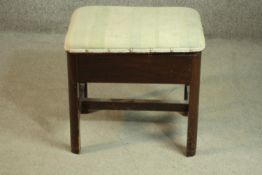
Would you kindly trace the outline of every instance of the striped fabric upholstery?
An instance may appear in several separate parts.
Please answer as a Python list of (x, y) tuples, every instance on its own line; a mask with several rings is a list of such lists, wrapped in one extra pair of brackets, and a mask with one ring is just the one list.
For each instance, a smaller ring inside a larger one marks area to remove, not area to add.
[(136, 52), (140, 53), (155, 52), (197, 52), (202, 51), (205, 47), (205, 40), (203, 30), (199, 13), (193, 9), (181, 7), (128, 7), (106, 6), (88, 6), (77, 9), (73, 14), (65, 41), (65, 51), (72, 53), (95, 52), (93, 53), (113, 52), (117, 53), (122, 52)]

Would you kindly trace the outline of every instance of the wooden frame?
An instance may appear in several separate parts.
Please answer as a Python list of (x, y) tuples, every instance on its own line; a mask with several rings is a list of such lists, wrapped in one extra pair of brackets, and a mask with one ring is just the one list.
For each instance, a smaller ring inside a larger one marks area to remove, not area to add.
[[(71, 149), (73, 153), (80, 153), (80, 134), (79, 121), (80, 113), (88, 113), (89, 111), (100, 110), (140, 110), (163, 111), (175, 111), (182, 112), (188, 116), (188, 127), (186, 155), (191, 156), (195, 155), (196, 151), (197, 135), (198, 112), (200, 77), (201, 57), (201, 52), (197, 52), (193, 53), (67, 53), (68, 69), (69, 100), (70, 110)], [(105, 99), (92, 99), (88, 98), (87, 87), (87, 83), (143, 83), (166, 84), (185, 84), (184, 97), (185, 100), (189, 99), (189, 103), (179, 103), (170, 101), (152, 100), (141, 100)], [(188, 93), (188, 86), (189, 88), (189, 96)]]

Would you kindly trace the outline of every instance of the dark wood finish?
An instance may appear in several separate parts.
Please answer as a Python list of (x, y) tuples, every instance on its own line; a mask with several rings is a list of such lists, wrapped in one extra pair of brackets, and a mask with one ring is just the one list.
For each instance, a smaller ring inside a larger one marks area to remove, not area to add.
[[(88, 83), (80, 83), (79, 86), (79, 95), (80, 99), (83, 98), (81, 99), (87, 98), (88, 91), (87, 84)], [(80, 114), (82, 110), (82, 106), (80, 102), (79, 106)], [(85, 114), (89, 113), (87, 106), (84, 110), (85, 110)]]
[(188, 86), (186, 84), (184, 87), (184, 100), (188, 100)]
[(198, 117), (199, 94), (200, 84), (200, 78), (201, 60), (201, 56), (200, 54), (192, 58), (192, 80), (190, 84), (189, 97), (189, 105), (188, 124), (187, 142), (187, 146), (186, 155), (189, 156), (194, 156), (196, 152), (197, 137)]
[(80, 98), (87, 98), (87, 83), (80, 83), (79, 86), (79, 94)]
[(87, 109), (92, 110), (137, 110), (158, 111), (168, 111), (187, 112), (188, 110), (188, 104), (184, 102), (184, 103), (179, 102), (175, 101), (170, 101), (150, 100), (141, 100), (135, 99), (137, 100), (123, 99), (94, 99), (91, 98), (87, 99), (81, 99), (80, 101), (81, 109), (81, 113), (85, 113), (88, 112)]
[(169, 83), (176, 84), (185, 84), (191, 82), (191, 55), (185, 54), (180, 54), (175, 56), (172, 54), (132, 54), (77, 54), (78, 60), (78, 82), (85, 82), (124, 83), (161, 83), (165, 84)]
[[(186, 114), (188, 113), (188, 129), (186, 155), (191, 156), (195, 155), (196, 151), (198, 116), (199, 90), (200, 82), (200, 75), (201, 53), (152, 53), (148, 54), (126, 53), (68, 53), (68, 66), (70, 113), (71, 143), (71, 151), (78, 154), (80, 150), (79, 112), (86, 113), (94, 110), (143, 110), (166, 111), (177, 111)], [(88, 98), (87, 87), (87, 83), (93, 83), (91, 82), (102, 83), (139, 83), (172, 84), (185, 84), (184, 95), (184, 99), (189, 100), (188, 104), (184, 103), (165, 102), (158, 100), (123, 100), (119, 99), (107, 100), (92, 99)], [(188, 85), (189, 87), (189, 98), (188, 95)]]
[(80, 151), (80, 138), (79, 115), (79, 111), (78, 92), (78, 85), (76, 77), (77, 77), (77, 59), (72, 56), (73, 55), (68, 54), (67, 56), (68, 72), (68, 80), (69, 98), (69, 102), (70, 118), (70, 122), (71, 142), (71, 151), (74, 153), (79, 153)]

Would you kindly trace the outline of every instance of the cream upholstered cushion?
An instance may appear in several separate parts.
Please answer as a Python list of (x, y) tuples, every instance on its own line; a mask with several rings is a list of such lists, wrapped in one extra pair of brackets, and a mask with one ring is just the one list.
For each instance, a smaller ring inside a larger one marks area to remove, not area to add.
[(108, 6), (88, 6), (77, 9), (73, 14), (65, 41), (65, 49), (67, 52), (74, 53), (93, 52), (97, 53), (106, 52), (137, 52), (141, 53), (148, 52), (197, 52), (202, 51), (205, 47), (205, 41), (200, 16), (196, 10), (190, 8), (178, 7), (130, 7)]

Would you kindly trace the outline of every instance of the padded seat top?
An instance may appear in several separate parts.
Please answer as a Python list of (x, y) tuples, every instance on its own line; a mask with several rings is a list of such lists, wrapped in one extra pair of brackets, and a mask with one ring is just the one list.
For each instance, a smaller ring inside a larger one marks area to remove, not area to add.
[(112, 52), (116, 53), (121, 52), (136, 52), (140, 53), (155, 52), (159, 53), (168, 52), (199, 52), (205, 49), (205, 40), (203, 30), (199, 13), (194, 9), (182, 7), (131, 7), (109, 6), (89, 6), (79, 8), (73, 13), (67, 34), (65, 39), (65, 43), (64, 47), (67, 52), (74, 53), (79, 53), (90, 52), (97, 53)]

